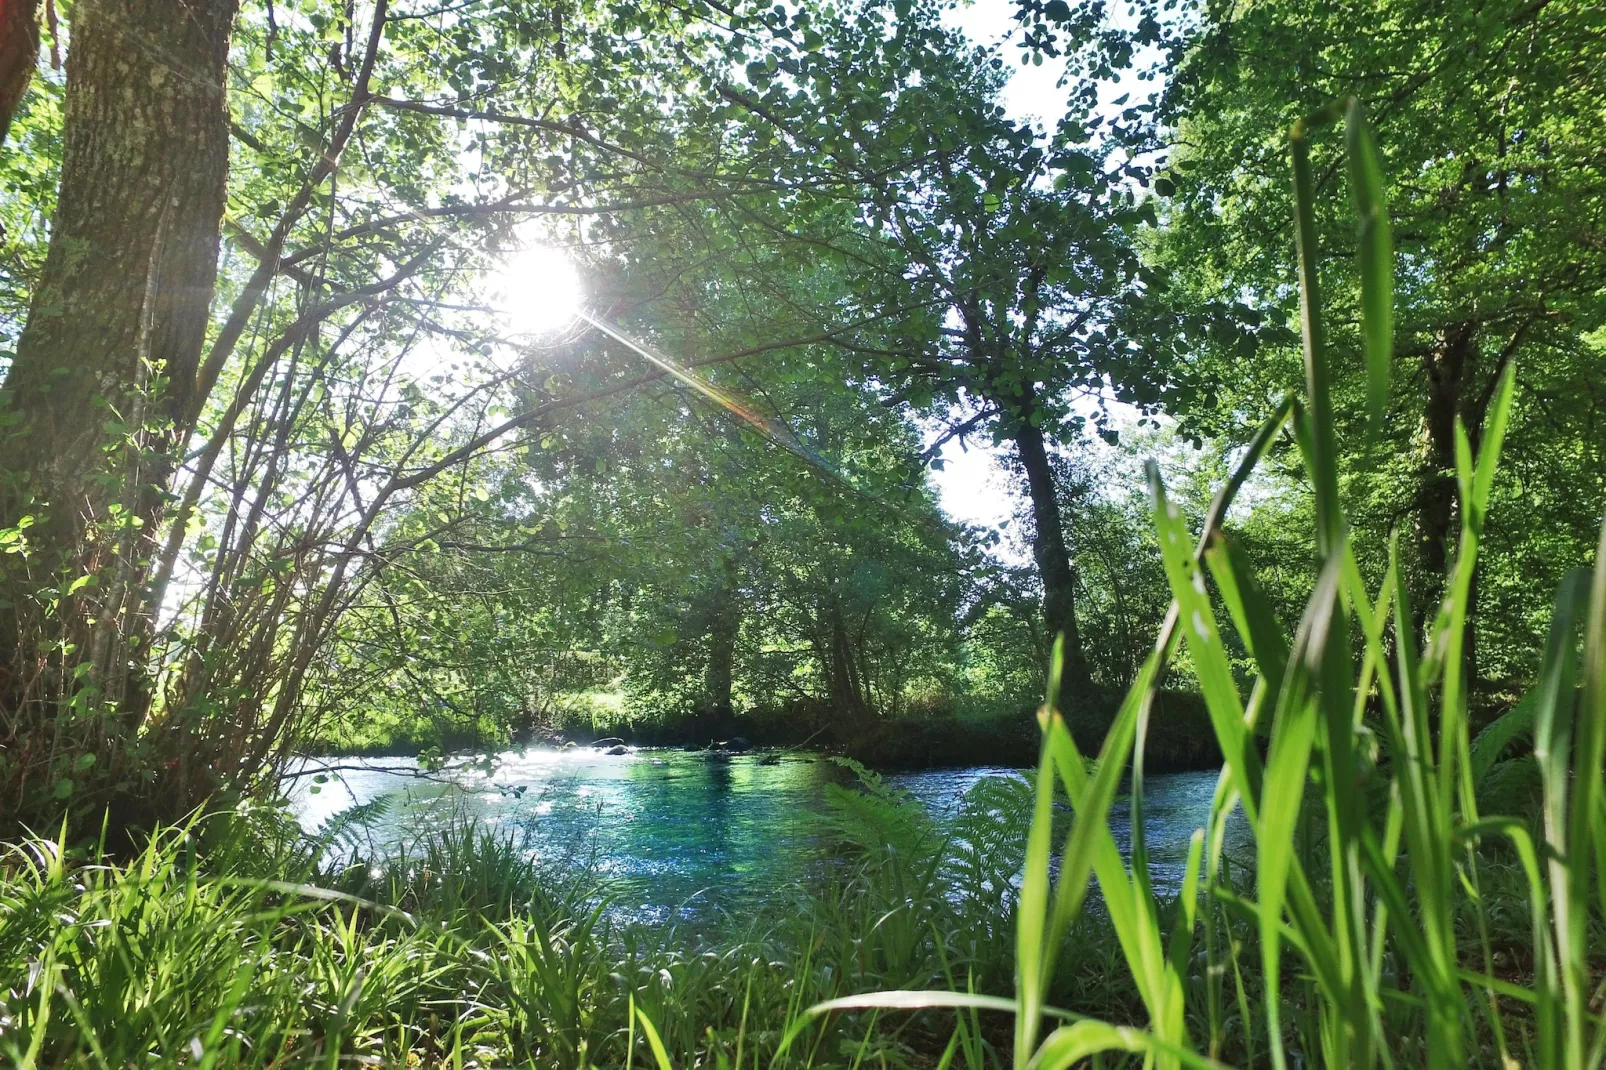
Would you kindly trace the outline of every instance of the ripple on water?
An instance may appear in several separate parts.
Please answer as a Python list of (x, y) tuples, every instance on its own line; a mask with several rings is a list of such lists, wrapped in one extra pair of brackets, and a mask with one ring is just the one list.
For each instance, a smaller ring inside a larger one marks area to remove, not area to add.
[[(608, 755), (597, 751), (532, 749), (499, 756), (494, 775), (463, 769), (430, 780), (418, 779), (418, 763), (410, 759), (333, 758), (328, 782), (316, 786), (308, 775), (296, 778), (290, 796), (292, 811), (309, 832), (354, 806), (386, 797), (389, 806), (366, 827), (368, 841), (378, 849), (397, 846), (432, 825), (466, 816), (514, 833), (542, 860), (584, 860), (610, 879), (619, 914), (646, 920), (693, 917), (712, 909), (738, 910), (803, 879), (818, 856), (813, 818), (825, 808), (825, 784), (851, 782), (851, 773), (832, 762), (796, 755), (768, 765), (752, 754), (717, 763), (698, 754), (670, 751)], [(1179, 884), (1189, 836), (1207, 814), (1217, 778), (1215, 772), (1150, 776), (1145, 783), (1145, 828), (1157, 887)], [(965, 792), (983, 776), (1019, 774), (996, 766), (898, 773), (887, 778), (940, 817), (952, 816)], [(1111, 824), (1124, 854), (1130, 847), (1130, 811), (1123, 798), (1112, 811)]]

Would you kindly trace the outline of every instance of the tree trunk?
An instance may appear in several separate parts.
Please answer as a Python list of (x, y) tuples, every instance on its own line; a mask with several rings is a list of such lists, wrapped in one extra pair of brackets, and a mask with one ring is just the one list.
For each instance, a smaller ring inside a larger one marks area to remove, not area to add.
[(704, 701), (708, 711), (722, 724), (728, 723), (733, 715), (732, 699), (735, 649), (740, 623), (740, 615), (736, 600), (730, 591), (722, 589), (713, 601), (707, 633), (708, 643), (708, 657), (704, 680)]
[(1018, 456), (1027, 476), (1034, 525), (1033, 552), (1043, 588), (1043, 617), (1050, 643), (1056, 635), (1064, 635), (1064, 652), (1060, 667), (1063, 692), (1072, 695), (1086, 693), (1091, 687), (1091, 676), (1079, 635), (1075, 600), (1076, 574), (1067, 549), (1054, 478), (1042, 431), (1023, 418), (1012, 430)]
[(37, 4), (36, 0), (0, 0), (0, 144), (3, 144), (11, 122), (30, 84), (37, 61), (40, 43)]
[(1421, 575), (1421, 590), (1417, 602), (1418, 627), (1432, 620), (1440, 600), (1451, 554), (1451, 540), (1456, 516), (1455, 423), (1462, 410), (1462, 398), (1475, 361), (1476, 337), (1472, 324), (1460, 324), (1447, 330), (1425, 358), (1427, 396), (1423, 414), (1427, 450), (1420, 482), (1417, 515), (1417, 557)]
[[(1435, 618), (1448, 579), (1458, 527), (1457, 484), (1455, 473), (1455, 428), (1458, 417), (1465, 429), (1474, 458), (1480, 448), (1485, 415), (1497, 383), (1525, 328), (1520, 328), (1488, 369), (1480, 368), (1480, 341), (1477, 323), (1465, 322), (1446, 329), (1425, 357), (1427, 396), (1423, 417), (1427, 447), (1418, 499), (1417, 532), (1420, 589), (1413, 610), (1417, 634), (1421, 637)], [(1479, 590), (1476, 571), (1470, 583), (1466, 630), (1463, 643), (1464, 666), (1469, 688), (1477, 680), (1476, 606)]]
[[(0, 698), (8, 763), (0, 789), (0, 812), (16, 822), (59, 822), (64, 799), (72, 801), (69, 817), (89, 824), (109, 814), (111, 843), (128, 830), (179, 816), (213, 791), (212, 778), (193, 792), (175, 790), (170, 773), (184, 755), (182, 735), (134, 746), (131, 716), (148, 703), (151, 622), (144, 584), (174, 464), (175, 432), (191, 406), (213, 290), (230, 146), (225, 95), (226, 60), (237, 0), (80, 0), (73, 8), (66, 85), (61, 184), (50, 245), (18, 347), (0, 394), (0, 534), (27, 551), (0, 556)], [(61, 754), (91, 759), (91, 774), (63, 772)]]
[(858, 662), (841, 609), (840, 601), (832, 594), (825, 611), (828, 636), (826, 672), (831, 704), (831, 717), (839, 722), (850, 723), (870, 715), (872, 711), (863, 687)]
[[(0, 687), (8, 702), (38, 674), (42, 642), (64, 626), (72, 662), (89, 658), (105, 671), (139, 644), (143, 578), (173, 467), (173, 427), (190, 408), (214, 285), (230, 143), (225, 94), (226, 59), (237, 0), (81, 0), (74, 6), (67, 72), (62, 181), (49, 251), (0, 400), (1, 531), (32, 515), (26, 563), (13, 554), (0, 581), (0, 642), (21, 655), (23, 674)], [(29, 614), (33, 592), (92, 576), (69, 607)]]

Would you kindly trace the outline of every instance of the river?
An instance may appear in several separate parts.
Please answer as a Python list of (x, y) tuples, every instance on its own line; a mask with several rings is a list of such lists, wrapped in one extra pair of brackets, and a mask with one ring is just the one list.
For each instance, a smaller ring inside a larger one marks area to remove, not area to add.
[[(804, 876), (810, 861), (818, 856), (816, 815), (826, 807), (824, 785), (853, 783), (853, 774), (836, 763), (806, 754), (740, 755), (718, 762), (698, 753), (646, 750), (612, 756), (595, 750), (532, 749), (498, 756), (494, 774), (461, 769), (436, 780), (419, 779), (412, 759), (330, 758), (321, 763), (334, 769), (320, 785), (310, 775), (294, 779), (290, 806), (303, 827), (311, 832), (352, 807), (386, 799), (359, 831), (365, 850), (390, 850), (430, 826), (467, 817), (518, 837), (527, 850), (548, 861), (581, 861), (608, 878), (618, 911), (643, 920), (689, 917), (713, 909), (734, 910)], [(1179, 883), (1189, 837), (1205, 820), (1218, 775), (1205, 772), (1150, 776), (1145, 783), (1145, 826), (1156, 888), (1173, 888)], [(980, 767), (897, 773), (886, 778), (940, 818), (952, 814), (966, 791), (984, 776), (1020, 776), (1015, 770)], [(1111, 813), (1111, 826), (1125, 855), (1129, 845), (1130, 823), (1124, 796)]]

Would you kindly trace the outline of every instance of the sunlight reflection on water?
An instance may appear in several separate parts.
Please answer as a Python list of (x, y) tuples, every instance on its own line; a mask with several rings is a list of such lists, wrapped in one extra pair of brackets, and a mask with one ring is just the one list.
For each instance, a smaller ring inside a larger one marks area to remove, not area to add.
[[(500, 756), (494, 776), (460, 770), (436, 781), (416, 778), (417, 763), (409, 759), (328, 759), (338, 770), (314, 793), (311, 777), (296, 778), (290, 798), (293, 813), (310, 832), (350, 807), (388, 796), (386, 811), (365, 827), (366, 851), (392, 848), (432, 826), (464, 815), (519, 837), (533, 855), (549, 862), (581, 861), (609, 878), (617, 913), (646, 920), (691, 917), (712, 909), (733, 912), (798, 884), (821, 858), (814, 817), (825, 808), (825, 784), (852, 782), (852, 773), (830, 761), (791, 753), (767, 764), (756, 754), (716, 762), (696, 753), (648, 750), (613, 757), (597, 751), (532, 749)], [(1215, 772), (1150, 776), (1145, 785), (1145, 821), (1156, 888), (1172, 888), (1179, 884), (1189, 836), (1204, 820), (1216, 782)], [(886, 777), (940, 817), (952, 816), (965, 792), (983, 776), (1020, 774), (994, 766), (899, 773)], [(1112, 826), (1124, 854), (1130, 843), (1129, 811), (1123, 798), (1112, 812)]]

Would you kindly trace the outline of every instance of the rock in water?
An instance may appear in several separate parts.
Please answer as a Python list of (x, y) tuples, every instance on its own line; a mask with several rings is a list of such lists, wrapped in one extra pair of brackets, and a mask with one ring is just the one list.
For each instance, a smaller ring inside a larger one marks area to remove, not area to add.
[(609, 755), (624, 755), (629, 753), (629, 748), (622, 743), (609, 747), (605, 753)]

